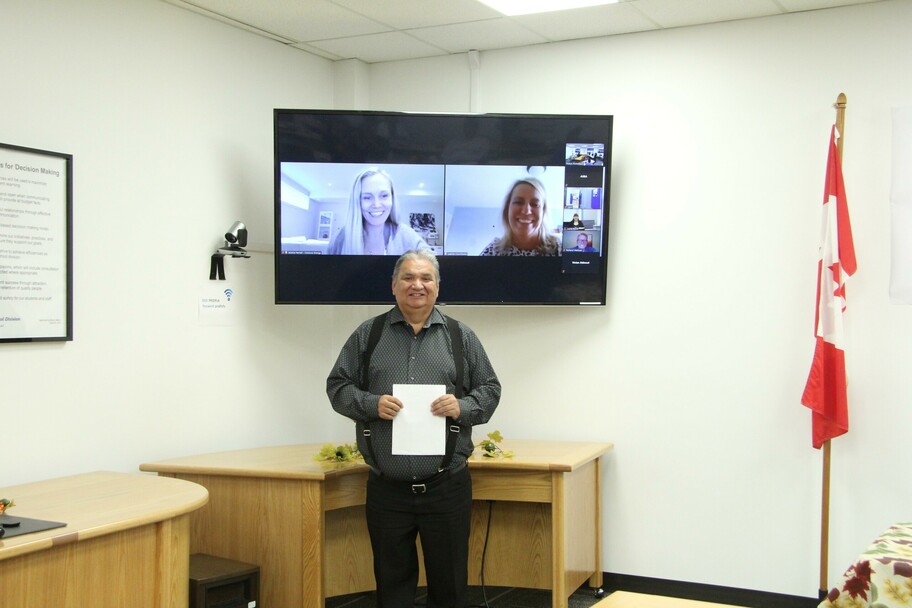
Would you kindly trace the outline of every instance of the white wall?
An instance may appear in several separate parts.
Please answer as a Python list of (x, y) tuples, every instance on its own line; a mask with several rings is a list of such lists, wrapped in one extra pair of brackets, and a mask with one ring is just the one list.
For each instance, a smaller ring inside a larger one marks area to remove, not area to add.
[(74, 156), (74, 342), (0, 345), (0, 404), (6, 424), (0, 461), (0, 486), (99, 468), (132, 471), (145, 461), (215, 449), (320, 440), (324, 419), (340, 425), (331, 411), (321, 418), (307, 411), (328, 409), (319, 381), (329, 368), (328, 312), (273, 306), (272, 254), (254, 253), (250, 260), (227, 259), (226, 273), (242, 311), (242, 321), (234, 327), (206, 327), (198, 321), (198, 299), (208, 281), (210, 257), (234, 219), (247, 222), (252, 244), (272, 243), (273, 157), (272, 112), (275, 107), (333, 107), (332, 63), (156, 0), (4, 0), (0, 28), (1, 142), (68, 153)]
[[(837, 93), (848, 95), (845, 171), (860, 269), (849, 285), (847, 358), (852, 431), (834, 442), (829, 582), (890, 523), (909, 519), (912, 489), (907, 481), (908, 453), (912, 309), (888, 304), (890, 108), (912, 103), (908, 64), (912, 49), (903, 25), (912, 22), (912, 1), (898, 0), (756, 20), (483, 53), (474, 90), (465, 56), (362, 66), (335, 73), (332, 64), (154, 0), (5, 0), (0, 36), (3, 113), (0, 141), (75, 154), (75, 340), (69, 344), (0, 344), (0, 408), (17, 426), (3, 434), (0, 486), (98, 468), (132, 471), (143, 461), (234, 447), (350, 439), (351, 425), (331, 412), (323, 391), (325, 375), (353, 325), (379, 309), (274, 307), (271, 254), (226, 262), (229, 281), (243, 304), (241, 323), (233, 327), (202, 327), (195, 308), (218, 237), (235, 218), (248, 222), (253, 243), (269, 242), (272, 232), (272, 107), (354, 107), (407, 110), (510, 112), (612, 113), (616, 118), (609, 248), (609, 305), (601, 309), (451, 309), (481, 335), (506, 388), (500, 410), (479, 435), (496, 428), (508, 437), (614, 441), (616, 447), (605, 466), (603, 570), (814, 597), (817, 587), (821, 454), (810, 447), (810, 414), (798, 403), (810, 363), (819, 213), (827, 140)], [(557, 349), (561, 336), (582, 334), (591, 338), (583, 356)], [(597, 378), (580, 388), (577, 378)]]

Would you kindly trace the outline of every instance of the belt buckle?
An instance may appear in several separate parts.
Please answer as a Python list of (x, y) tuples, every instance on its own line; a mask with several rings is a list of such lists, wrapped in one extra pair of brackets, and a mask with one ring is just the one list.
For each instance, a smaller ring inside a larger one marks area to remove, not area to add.
[(412, 484), (411, 489), (414, 494), (422, 494), (427, 492), (426, 484), (422, 483), (423, 484)]

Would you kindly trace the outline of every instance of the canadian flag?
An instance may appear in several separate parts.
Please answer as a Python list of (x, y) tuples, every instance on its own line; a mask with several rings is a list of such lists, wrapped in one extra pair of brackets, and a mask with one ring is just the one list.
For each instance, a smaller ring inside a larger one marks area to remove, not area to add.
[(847, 406), (843, 316), (846, 308), (845, 279), (856, 271), (856, 260), (840, 159), (836, 144), (837, 131), (835, 125), (831, 131), (823, 203), (823, 220), (818, 271), (817, 304), (815, 319), (816, 345), (812, 364), (801, 403), (812, 410), (812, 443), (814, 448), (820, 448), (827, 440), (848, 432), (848, 410)]

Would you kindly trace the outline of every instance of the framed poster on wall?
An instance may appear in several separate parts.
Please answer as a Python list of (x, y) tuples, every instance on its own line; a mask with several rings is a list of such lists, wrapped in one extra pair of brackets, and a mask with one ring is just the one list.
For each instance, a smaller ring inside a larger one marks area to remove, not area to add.
[(73, 340), (72, 298), (72, 155), (0, 143), (0, 342), (69, 341)]

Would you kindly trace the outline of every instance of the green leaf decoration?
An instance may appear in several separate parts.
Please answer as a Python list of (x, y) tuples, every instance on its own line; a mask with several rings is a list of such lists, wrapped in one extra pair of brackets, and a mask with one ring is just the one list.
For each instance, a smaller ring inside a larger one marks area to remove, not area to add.
[(478, 442), (475, 447), (480, 448), (482, 457), (491, 458), (513, 458), (513, 451), (504, 451), (498, 444), (503, 441), (503, 437), (499, 431), (495, 430), (487, 435), (487, 438)]

